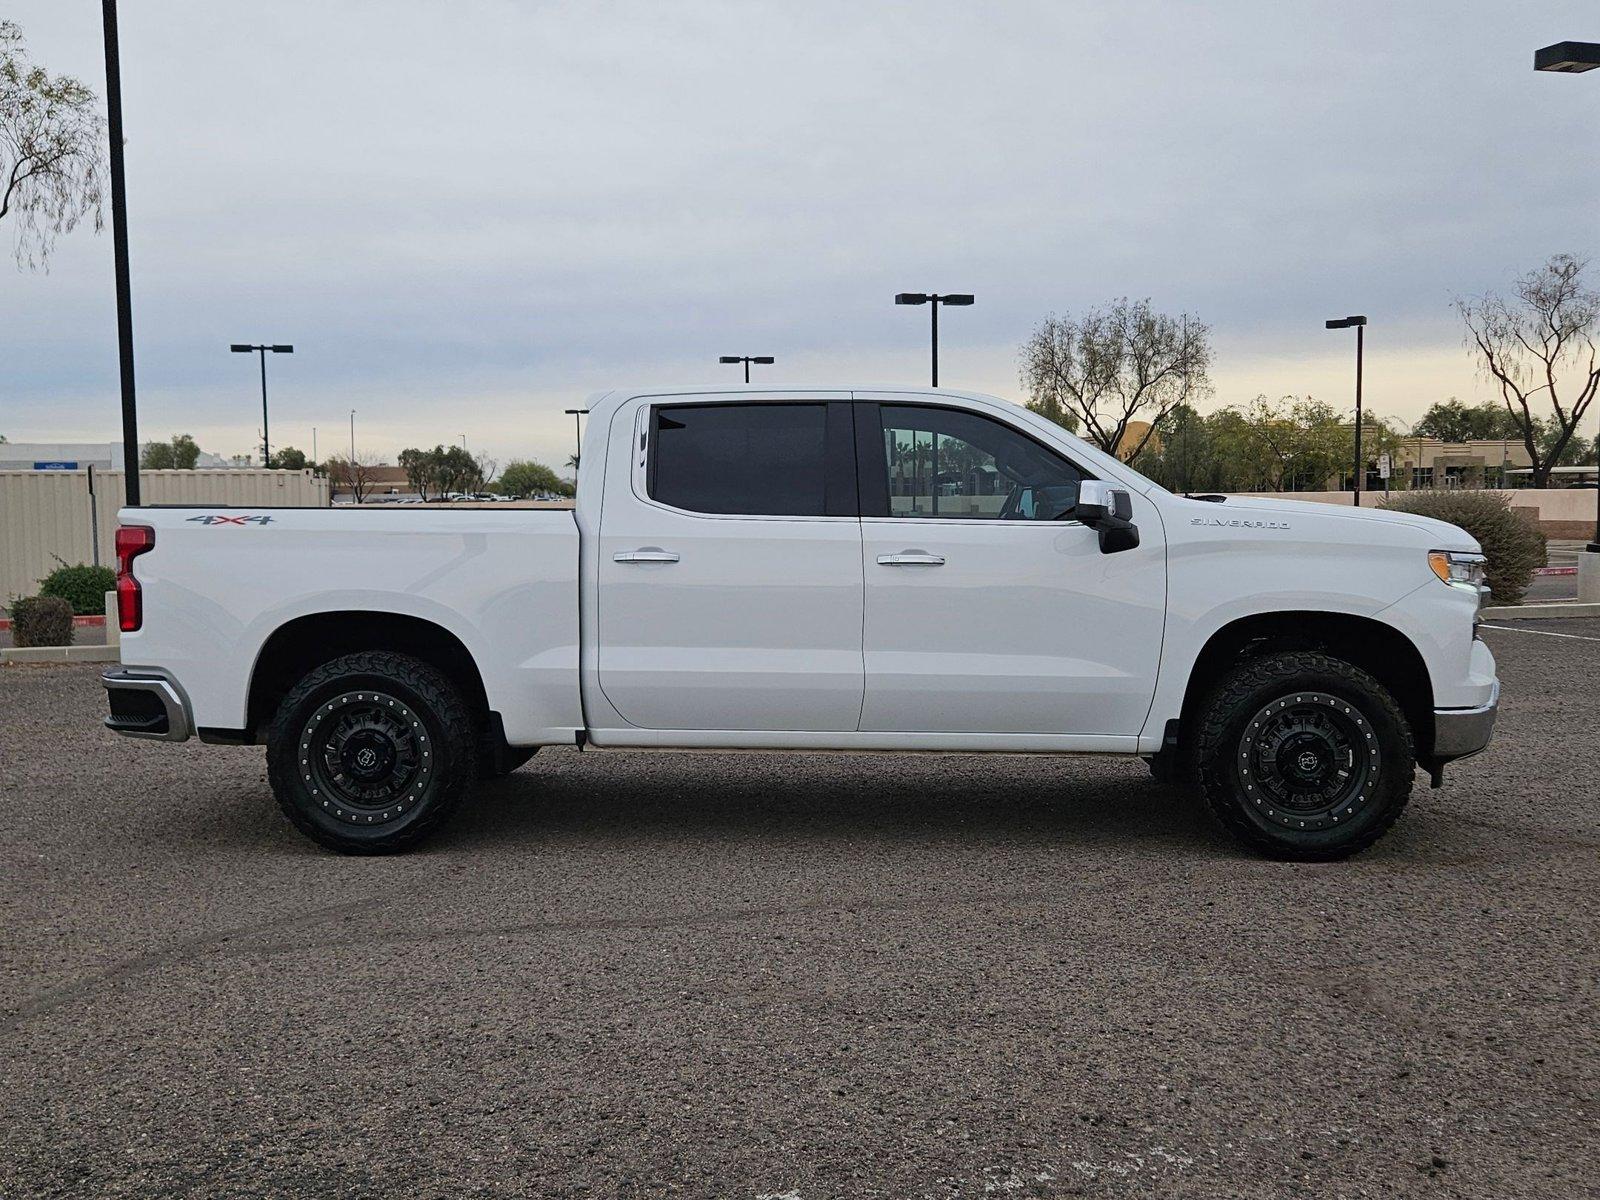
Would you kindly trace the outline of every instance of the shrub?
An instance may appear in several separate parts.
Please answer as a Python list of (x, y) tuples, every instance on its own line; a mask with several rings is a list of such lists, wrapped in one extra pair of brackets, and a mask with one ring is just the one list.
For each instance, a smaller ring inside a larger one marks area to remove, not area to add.
[(72, 607), (65, 599), (55, 596), (38, 596), (13, 601), (11, 608), (13, 639), (17, 647), (46, 646), (66, 646), (72, 643), (74, 632)]
[(1451, 491), (1423, 490), (1398, 494), (1380, 507), (1436, 518), (1460, 527), (1479, 542), (1487, 559), (1487, 578), (1494, 600), (1504, 604), (1520, 603), (1530, 584), (1533, 571), (1546, 563), (1546, 538), (1533, 521), (1512, 509), (1509, 497), (1493, 491)]
[(105, 611), (105, 593), (115, 588), (115, 571), (108, 567), (79, 564), (72, 567), (63, 563), (41, 582), (39, 596), (55, 596), (66, 600), (76, 615), (98, 615)]

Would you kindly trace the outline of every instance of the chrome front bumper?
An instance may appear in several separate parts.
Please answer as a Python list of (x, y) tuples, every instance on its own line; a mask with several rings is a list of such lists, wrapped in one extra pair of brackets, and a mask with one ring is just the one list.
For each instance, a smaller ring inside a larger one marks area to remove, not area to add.
[(1500, 685), (1496, 679), (1488, 705), (1467, 709), (1436, 709), (1433, 758), (1440, 762), (1463, 758), (1483, 750), (1491, 740), (1497, 714)]
[(185, 741), (195, 732), (187, 698), (174, 680), (153, 671), (117, 667), (104, 672), (100, 680), (107, 691), (111, 712), (104, 722), (106, 727), (127, 737), (171, 741)]

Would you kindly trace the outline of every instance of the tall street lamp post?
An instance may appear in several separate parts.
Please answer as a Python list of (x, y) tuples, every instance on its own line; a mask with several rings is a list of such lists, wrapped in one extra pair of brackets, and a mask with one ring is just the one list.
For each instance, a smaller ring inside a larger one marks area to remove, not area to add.
[(124, 456), (125, 504), (136, 508), (140, 503), (140, 461), (137, 429), (124, 159), (124, 142), (120, 88), (120, 68), (116, 0), (102, 0), (109, 160), (113, 233), (114, 264)]
[(1362, 403), (1362, 389), (1364, 329), (1367, 324), (1367, 317), (1363, 315), (1353, 315), (1342, 318), (1325, 320), (1325, 327), (1330, 329), (1357, 328), (1355, 401), (1354, 474), (1354, 505), (1360, 507), (1365, 470), (1362, 448), (1363, 418)]
[(744, 367), (744, 383), (750, 383), (750, 367), (752, 363), (763, 365), (772, 365), (776, 359), (772, 356), (720, 356), (718, 360), (720, 364), (733, 364), (742, 363)]
[[(1600, 67), (1600, 43), (1567, 41), (1544, 47), (1535, 52), (1534, 67), (1536, 71), (1563, 73), (1583, 73)], [(1600, 554), (1600, 434), (1597, 434), (1596, 445), (1597, 460), (1596, 515), (1595, 538), (1587, 547), (1588, 553)]]
[(265, 364), (265, 356), (266, 352), (279, 353), (293, 353), (294, 346), (285, 344), (230, 344), (230, 350), (234, 353), (258, 352), (260, 360), (260, 370), (263, 417), (263, 468), (270, 466), (270, 448), (268, 430), (266, 373)]
[(582, 409), (563, 410), (568, 415), (573, 415), (575, 419), (575, 450), (574, 459), (575, 469), (581, 468), (581, 417), (589, 411)]
[(931, 343), (932, 387), (939, 386), (938, 369), (938, 313), (940, 305), (963, 306), (971, 306), (976, 298), (971, 294), (950, 294), (900, 293), (895, 296), (895, 305), (931, 305)]

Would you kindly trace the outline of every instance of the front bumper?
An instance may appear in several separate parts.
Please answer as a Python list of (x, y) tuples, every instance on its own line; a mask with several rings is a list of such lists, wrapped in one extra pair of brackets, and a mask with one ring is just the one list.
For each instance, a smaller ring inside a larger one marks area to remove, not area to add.
[(1434, 715), (1434, 736), (1433, 759), (1440, 763), (1466, 757), (1483, 750), (1490, 742), (1497, 715), (1500, 684), (1496, 679), (1487, 705), (1464, 709), (1436, 709)]
[(187, 698), (174, 680), (157, 671), (117, 667), (104, 672), (100, 680), (107, 691), (111, 714), (103, 721), (106, 727), (127, 737), (169, 741), (185, 741), (194, 733), (194, 723)]

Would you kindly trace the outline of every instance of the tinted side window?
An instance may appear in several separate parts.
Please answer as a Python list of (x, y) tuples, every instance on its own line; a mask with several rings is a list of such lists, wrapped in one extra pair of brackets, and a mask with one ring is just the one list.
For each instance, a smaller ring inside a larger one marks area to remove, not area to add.
[(1062, 458), (1003, 423), (968, 411), (928, 407), (883, 405), (880, 409), (890, 517), (1053, 520), (1076, 507), (1082, 472)]
[(652, 443), (649, 490), (651, 497), (668, 505), (696, 512), (743, 515), (825, 515), (827, 405), (795, 404), (730, 404), (671, 406), (656, 410)]

